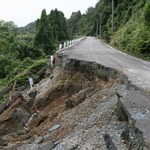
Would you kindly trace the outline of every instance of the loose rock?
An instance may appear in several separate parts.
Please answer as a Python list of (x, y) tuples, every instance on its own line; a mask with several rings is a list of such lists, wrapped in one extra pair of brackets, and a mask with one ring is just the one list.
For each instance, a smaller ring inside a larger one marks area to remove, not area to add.
[(52, 127), (48, 130), (50, 133), (60, 128), (61, 127), (58, 123), (58, 125), (56, 125)]

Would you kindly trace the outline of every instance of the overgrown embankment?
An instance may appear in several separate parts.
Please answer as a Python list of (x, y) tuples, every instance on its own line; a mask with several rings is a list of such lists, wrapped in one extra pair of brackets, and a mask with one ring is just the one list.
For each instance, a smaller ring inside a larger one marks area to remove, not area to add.
[[(147, 60), (150, 60), (150, 32), (149, 27), (150, 21), (149, 17), (150, 7), (150, 2), (147, 0), (140, 0), (142, 1), (137, 0), (117, 1), (114, 2), (114, 18), (113, 31), (112, 28), (112, 18), (111, 3), (107, 3), (106, 0), (102, 0), (97, 6), (97, 13), (101, 11), (101, 18), (102, 22), (101, 27), (101, 37), (115, 47), (130, 54), (140, 57)], [(107, 12), (109, 14), (108, 16), (110, 17), (106, 18), (106, 16)], [(99, 5), (105, 6), (102, 8)], [(110, 8), (110, 10), (107, 9)]]
[[(128, 8), (121, 13), (120, 17), (122, 17), (122, 19), (118, 20), (119, 22), (125, 20), (125, 18), (128, 14), (128, 20), (124, 22), (126, 24), (121, 24), (115, 31), (113, 34), (113, 35), (110, 40), (110, 43), (121, 50), (122, 50), (131, 54), (133, 54), (136, 56), (141, 57), (145, 59), (150, 60), (150, 32), (149, 27), (150, 21), (149, 17), (150, 13), (150, 2), (145, 0), (143, 1), (139, 1), (132, 3), (131, 4)], [(122, 2), (116, 9), (116, 13), (118, 13), (119, 6), (120, 6), (125, 2)], [(117, 21), (117, 15), (114, 21), (118, 22)]]
[(91, 7), (87, 9), (86, 14), (81, 15), (79, 11), (75, 13), (74, 12), (68, 21), (68, 24), (73, 24), (72, 31), (74, 35), (82, 34), (85, 35), (92, 35), (97, 36), (102, 39), (109, 43), (120, 50), (124, 51), (131, 54), (145, 59), (150, 60), (150, 28), (149, 30), (150, 24), (150, 4), (149, 0), (115, 0), (114, 3), (112, 12), (112, 1), (106, 0), (101, 0), (96, 4), (95, 8)]

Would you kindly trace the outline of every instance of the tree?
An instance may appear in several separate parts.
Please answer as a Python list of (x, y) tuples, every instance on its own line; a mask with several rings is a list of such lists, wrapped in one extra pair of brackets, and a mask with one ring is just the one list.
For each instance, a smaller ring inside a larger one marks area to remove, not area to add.
[(42, 10), (41, 17), (39, 21), (38, 21), (36, 26), (37, 28), (36, 30), (37, 32), (34, 43), (34, 46), (39, 49), (42, 49), (45, 53), (46, 55), (51, 54), (53, 54), (54, 47), (53, 34), (52, 29), (48, 20), (47, 13), (46, 15), (46, 10), (44, 10), (46, 9)]
[[(74, 36), (77, 32), (77, 25), (82, 16), (80, 11), (76, 12), (73, 12), (71, 16), (67, 21), (67, 24), (69, 32), (73, 34)], [(68, 35), (71, 36), (73, 35)]]
[(86, 15), (82, 15), (82, 16), (78, 23), (77, 24), (77, 32), (80, 34), (85, 34), (86, 33), (86, 29), (87, 29), (85, 25), (86, 23), (87, 25), (87, 19)]
[(54, 10), (52, 10), (49, 15), (49, 21), (51, 25), (53, 33), (53, 36), (56, 42), (58, 41), (59, 42), (63, 42), (61, 41), (67, 40), (68, 36), (67, 33), (67, 29), (66, 20), (64, 16), (63, 12), (59, 11), (56, 9)]
[(9, 22), (0, 21), (0, 38), (3, 39), (7, 40), (7, 42), (12, 43), (14, 41), (17, 31), (17, 26), (12, 22), (11, 21)]

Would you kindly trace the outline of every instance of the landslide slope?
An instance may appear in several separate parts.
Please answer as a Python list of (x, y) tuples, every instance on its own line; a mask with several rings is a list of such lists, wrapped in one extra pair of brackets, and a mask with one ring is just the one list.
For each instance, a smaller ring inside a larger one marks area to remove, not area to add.
[[(95, 150), (104, 149), (109, 146), (113, 146), (118, 149), (123, 150), (130, 148), (137, 150), (142, 149), (144, 144), (141, 133), (133, 127), (131, 128), (128, 122), (128, 119), (119, 119), (119, 113), (115, 110), (118, 106), (118, 98), (116, 94), (116, 90), (121, 88), (124, 83), (120, 74), (114, 70), (97, 64), (74, 60), (63, 60), (60, 66), (55, 67), (48, 77), (42, 80), (39, 84), (35, 85), (34, 90), (28, 90), (23, 92), (23, 98), (18, 97), (5, 112), (0, 115), (0, 149), (15, 150), (37, 150), (46, 148), (49, 149), (61, 150), (82, 149), (91, 149)], [(127, 129), (127, 134), (130, 134), (130, 140), (124, 141), (121, 136)], [(127, 118), (125, 114), (121, 112), (123, 118)]]

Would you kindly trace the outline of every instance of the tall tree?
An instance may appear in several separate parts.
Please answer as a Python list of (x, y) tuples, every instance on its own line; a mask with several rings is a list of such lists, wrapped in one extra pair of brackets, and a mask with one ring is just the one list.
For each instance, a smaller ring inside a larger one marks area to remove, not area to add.
[[(15, 26), (13, 22), (8, 22), (0, 21), (0, 78), (5, 78), (9, 71), (10, 72), (16, 65), (17, 60), (16, 57), (16, 53), (15, 51), (11, 51), (10, 48), (16, 37), (16, 24)], [(10, 66), (9, 70), (8, 68), (7, 70), (8, 66)]]
[(42, 9), (41, 17), (39, 21), (38, 20), (36, 27), (38, 28), (36, 29), (37, 33), (35, 39), (34, 46), (37, 48), (42, 49), (45, 53), (46, 54), (53, 54), (54, 47), (53, 34), (52, 29), (49, 22), (46, 12), (45, 8), (43, 11)]
[[(80, 11), (76, 12), (73, 12), (71, 16), (67, 21), (67, 25), (68, 27), (69, 33), (73, 33), (71, 34), (75, 35), (77, 31), (77, 25), (80, 19), (81, 19), (81, 15), (82, 16)], [(68, 35), (71, 36), (73, 35)]]
[(49, 15), (49, 20), (53, 30), (54, 39), (57, 41), (61, 42), (67, 39), (68, 38), (67, 31), (66, 19), (65, 18), (63, 12), (59, 11), (56, 9), (54, 10), (52, 10)]

